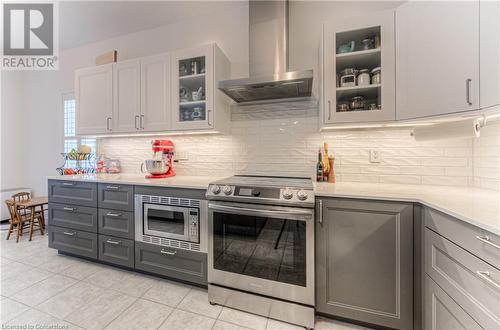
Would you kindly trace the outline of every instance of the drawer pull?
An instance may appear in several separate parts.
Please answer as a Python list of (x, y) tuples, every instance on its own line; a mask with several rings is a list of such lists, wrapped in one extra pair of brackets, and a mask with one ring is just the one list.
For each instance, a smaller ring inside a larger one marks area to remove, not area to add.
[(111, 217), (119, 217), (123, 214), (119, 213), (115, 213), (109, 212), (105, 215)]
[(496, 248), (496, 249), (500, 249), (500, 246), (490, 241), (490, 237), (486, 235), (484, 236), (476, 236), (476, 239), (480, 240), (480, 241)]
[(75, 232), (63, 232), (64, 235), (71, 236), (73, 236), (77, 233)]
[(174, 255), (178, 252), (176, 251), (167, 251), (162, 249), (160, 252), (160, 253), (168, 255)]
[(109, 239), (105, 242), (107, 243), (116, 245), (120, 245), (121, 243), (121, 241), (114, 241), (110, 239)]
[(72, 212), (76, 210), (75, 208), (69, 207), (63, 207), (63, 210), (68, 211), (72, 211)]
[(65, 186), (74, 186), (75, 184), (76, 183), (63, 182), (62, 185)]
[(110, 185), (106, 186), (106, 189), (115, 190), (117, 190), (121, 187), (117, 186), (113, 186)]
[(497, 283), (492, 279), (489, 271), (477, 271), (476, 273), (486, 281), (498, 289), (500, 289), (500, 284)]

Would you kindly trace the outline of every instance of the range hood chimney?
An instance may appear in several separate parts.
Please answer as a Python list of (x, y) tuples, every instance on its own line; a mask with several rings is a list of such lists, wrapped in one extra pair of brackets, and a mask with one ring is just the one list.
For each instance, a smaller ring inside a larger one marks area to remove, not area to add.
[(289, 4), (287, 0), (269, 1), (249, 0), (249, 64), (250, 78), (228, 80), (219, 82), (219, 89), (235, 101), (242, 104), (253, 103), (262, 103), (285, 100), (290, 101), (297, 99), (302, 100), (311, 96), (313, 75), (313, 70), (289, 71), (289, 58), (288, 43)]

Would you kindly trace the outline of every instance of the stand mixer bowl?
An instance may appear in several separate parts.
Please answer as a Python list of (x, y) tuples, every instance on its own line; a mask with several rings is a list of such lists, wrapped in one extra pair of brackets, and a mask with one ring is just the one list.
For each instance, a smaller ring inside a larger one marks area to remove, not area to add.
[(145, 167), (147, 172), (152, 175), (162, 175), (167, 173), (169, 169), (169, 165), (167, 164), (166, 160), (160, 159), (149, 159), (144, 161), (141, 165), (141, 172), (145, 173), (144, 168)]

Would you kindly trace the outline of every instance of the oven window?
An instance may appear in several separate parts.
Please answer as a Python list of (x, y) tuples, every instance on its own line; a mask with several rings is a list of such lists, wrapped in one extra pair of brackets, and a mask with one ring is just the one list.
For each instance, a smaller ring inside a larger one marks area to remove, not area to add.
[(163, 236), (162, 234), (169, 234), (184, 235), (184, 230), (185, 224), (184, 213), (176, 211), (168, 210), (157, 209), (151, 204), (145, 204), (146, 212), (146, 220), (144, 224), (144, 230), (146, 234), (158, 235)]
[(219, 270), (241, 274), (295, 285), (306, 286), (306, 223), (302, 221), (241, 215), (236, 215), (214, 212), (213, 244), (214, 268)]

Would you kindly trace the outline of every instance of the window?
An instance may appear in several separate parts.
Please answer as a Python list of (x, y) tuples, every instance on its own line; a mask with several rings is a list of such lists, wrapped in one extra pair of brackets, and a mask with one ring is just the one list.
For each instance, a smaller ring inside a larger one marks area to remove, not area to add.
[[(77, 150), (79, 145), (87, 145), (91, 147), (93, 153), (97, 153), (97, 144), (96, 139), (88, 138), (81, 138), (76, 136), (76, 101), (73, 93), (68, 93), (63, 95), (64, 124), (64, 148), (63, 152), (68, 153), (73, 149)], [(68, 160), (65, 167), (69, 168), (77, 166), (76, 161)]]

